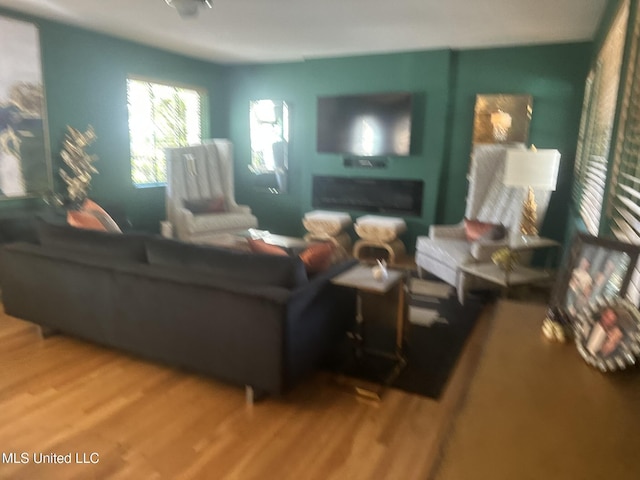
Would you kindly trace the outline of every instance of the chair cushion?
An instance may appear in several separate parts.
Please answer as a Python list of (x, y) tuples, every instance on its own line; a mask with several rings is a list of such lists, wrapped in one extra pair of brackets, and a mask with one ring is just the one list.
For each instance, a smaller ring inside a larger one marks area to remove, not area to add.
[(291, 289), (306, 284), (308, 280), (303, 263), (298, 257), (281, 256), (262, 254), (257, 254), (214, 247), (191, 244), (163, 238), (151, 238), (146, 244), (148, 258), (150, 264), (169, 267), (179, 267), (210, 274), (236, 282), (243, 282), (248, 284), (280, 286)]
[(416, 250), (422, 254), (437, 258), (442, 263), (456, 267), (466, 263), (471, 260), (470, 249), (470, 243), (465, 240), (456, 240), (452, 239), (444, 240), (433, 240), (425, 236), (419, 236), (416, 242)]
[(213, 198), (195, 199), (189, 200), (185, 199), (183, 202), (185, 208), (195, 214), (218, 213), (222, 213), (227, 211), (226, 204), (224, 196), (220, 196)]
[(254, 216), (242, 213), (215, 213), (211, 214), (199, 214), (193, 216), (193, 222), (188, 225), (189, 233), (194, 233), (221, 230), (241, 230), (255, 227)]

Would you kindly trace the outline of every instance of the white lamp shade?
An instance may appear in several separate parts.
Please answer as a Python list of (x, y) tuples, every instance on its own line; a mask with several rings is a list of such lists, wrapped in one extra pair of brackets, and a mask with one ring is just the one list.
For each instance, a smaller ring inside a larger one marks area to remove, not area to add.
[(503, 183), (508, 186), (519, 187), (529, 187), (547, 190), (555, 190), (556, 186), (559, 166), (561, 156), (559, 151), (554, 149), (541, 149), (536, 151), (509, 149), (507, 151)]

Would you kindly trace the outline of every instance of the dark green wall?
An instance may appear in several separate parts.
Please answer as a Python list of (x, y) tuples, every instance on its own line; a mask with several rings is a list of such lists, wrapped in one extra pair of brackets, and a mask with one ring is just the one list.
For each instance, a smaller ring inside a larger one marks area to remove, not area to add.
[[(126, 103), (126, 76), (135, 75), (207, 88), (211, 121), (207, 137), (229, 136), (235, 144), (237, 199), (252, 206), (263, 227), (280, 233), (301, 234), (301, 216), (311, 208), (311, 185), (313, 174), (421, 179), (424, 183), (423, 216), (408, 218), (407, 246), (412, 249), (415, 236), (426, 233), (430, 223), (459, 222), (463, 214), (475, 95), (479, 93), (531, 93), (535, 98), (530, 140), (541, 147), (558, 147), (563, 153), (563, 170), (557, 199), (568, 198), (568, 180), (573, 160), (583, 85), (592, 49), (590, 43), (482, 50), (452, 51), (445, 50), (313, 60), (298, 63), (227, 66), (196, 60), (54, 22), (19, 15), (0, 8), (0, 13), (35, 22), (40, 27), (51, 146), (55, 173), (58, 169), (60, 147), (67, 124), (83, 130), (88, 123), (94, 125), (99, 139), (91, 150), (99, 156), (99, 175), (94, 177), (92, 196), (101, 203), (123, 205), (137, 228), (157, 231), (158, 221), (164, 217), (164, 188), (135, 189), (130, 182), (129, 149)], [(315, 153), (316, 99), (319, 95), (377, 92), (410, 90), (415, 96), (412, 155), (405, 158), (390, 158), (388, 168), (368, 170), (343, 167), (341, 156)], [(284, 99), (291, 104), (290, 194), (276, 196), (253, 190), (247, 167), (249, 160), (248, 102), (260, 98)], [(559, 224), (566, 218), (566, 203), (554, 199), (552, 236), (561, 237)], [(0, 212), (10, 206), (34, 204), (20, 201), (0, 204)]]
[[(437, 192), (444, 147), (448, 92), (447, 73), (449, 69), (449, 52), (444, 51), (423, 52), (317, 60), (288, 64), (232, 67), (230, 71), (231, 90), (230, 136), (235, 146), (238, 184), (237, 195), (240, 200), (251, 205), (259, 219), (261, 227), (275, 231), (296, 234), (302, 233), (301, 219), (303, 214), (311, 209), (311, 184), (313, 175), (369, 176), (373, 177), (421, 179), (425, 182), (422, 219), (406, 217), (410, 229), (409, 238), (424, 230), (424, 223), (432, 223), (435, 218)], [(316, 153), (316, 98), (320, 95), (372, 92), (409, 91), (415, 94), (412, 156), (389, 159), (388, 168), (368, 170), (343, 167), (342, 156)], [(290, 193), (282, 195), (273, 195), (253, 190), (247, 166), (250, 158), (248, 105), (250, 100), (262, 98), (282, 99), (290, 103), (292, 111), (290, 155)]]
[[(226, 93), (224, 87), (223, 67), (173, 54), (54, 22), (22, 16), (0, 8), (0, 14), (35, 22), (39, 26), (54, 177), (58, 181), (57, 171), (61, 163), (59, 155), (67, 124), (83, 131), (89, 123), (94, 126), (98, 139), (89, 150), (100, 158), (96, 165), (100, 173), (93, 178), (91, 196), (105, 205), (114, 204), (122, 206), (138, 228), (158, 230), (158, 221), (164, 217), (164, 188), (135, 189), (131, 184), (130, 173), (126, 79), (128, 75), (137, 75), (160, 81), (171, 81), (204, 88), (208, 91), (211, 124), (206, 136), (226, 136)], [(3, 202), (0, 208), (14, 207), (26, 202)], [(58, 192), (64, 187), (57, 181)]]
[[(311, 208), (311, 181), (314, 174), (422, 179), (425, 193), (422, 218), (406, 217), (410, 229), (405, 239), (411, 249), (416, 235), (424, 234), (432, 223), (454, 223), (461, 220), (464, 210), (475, 98), (477, 93), (528, 93), (534, 96), (534, 109), (529, 140), (542, 148), (558, 148), (563, 154), (562, 172), (544, 233), (562, 239), (564, 231), (584, 82), (591, 53), (591, 42), (545, 46), (459, 51), (436, 51), (307, 61), (293, 64), (244, 66), (231, 68), (230, 135), (235, 144), (238, 185), (238, 196), (255, 210), (263, 228), (299, 234), (301, 216)], [(341, 156), (317, 154), (315, 150), (316, 113), (316, 96), (328, 94), (360, 93), (407, 90), (416, 93), (413, 139), (415, 154), (407, 158), (391, 158), (387, 169), (363, 170), (343, 167)], [(292, 188), (290, 194), (275, 196), (252, 190), (249, 172), (248, 106), (249, 100), (261, 98), (283, 99), (291, 103), (293, 111), (290, 163)]]
[(472, 50), (458, 52), (455, 98), (452, 110), (451, 147), (446, 169), (445, 184), (439, 210), (439, 221), (446, 223), (458, 221), (464, 213), (466, 180), (471, 145), (475, 99), (476, 94), (508, 93), (515, 94), (531, 94), (533, 98), (533, 110), (528, 143), (541, 148), (557, 148), (562, 154), (557, 190), (553, 195), (542, 232), (559, 240), (563, 239), (568, 208), (580, 113), (585, 81), (591, 54), (591, 43), (580, 43), (543, 46)]

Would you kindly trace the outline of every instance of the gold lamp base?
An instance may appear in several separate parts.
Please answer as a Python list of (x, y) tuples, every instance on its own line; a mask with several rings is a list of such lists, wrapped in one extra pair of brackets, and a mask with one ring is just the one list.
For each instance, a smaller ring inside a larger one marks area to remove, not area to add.
[(529, 187), (527, 196), (523, 203), (522, 217), (520, 224), (520, 231), (523, 236), (538, 236), (537, 221), (537, 202), (536, 204), (533, 188)]

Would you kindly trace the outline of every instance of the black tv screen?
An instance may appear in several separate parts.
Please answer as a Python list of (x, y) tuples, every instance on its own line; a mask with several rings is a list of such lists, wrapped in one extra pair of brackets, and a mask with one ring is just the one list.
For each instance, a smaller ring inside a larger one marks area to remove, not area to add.
[(410, 154), (412, 109), (412, 94), (404, 92), (373, 94), (332, 96), (318, 97), (317, 138), (317, 151), (321, 153), (334, 153), (365, 157), (378, 156), (406, 156)]

